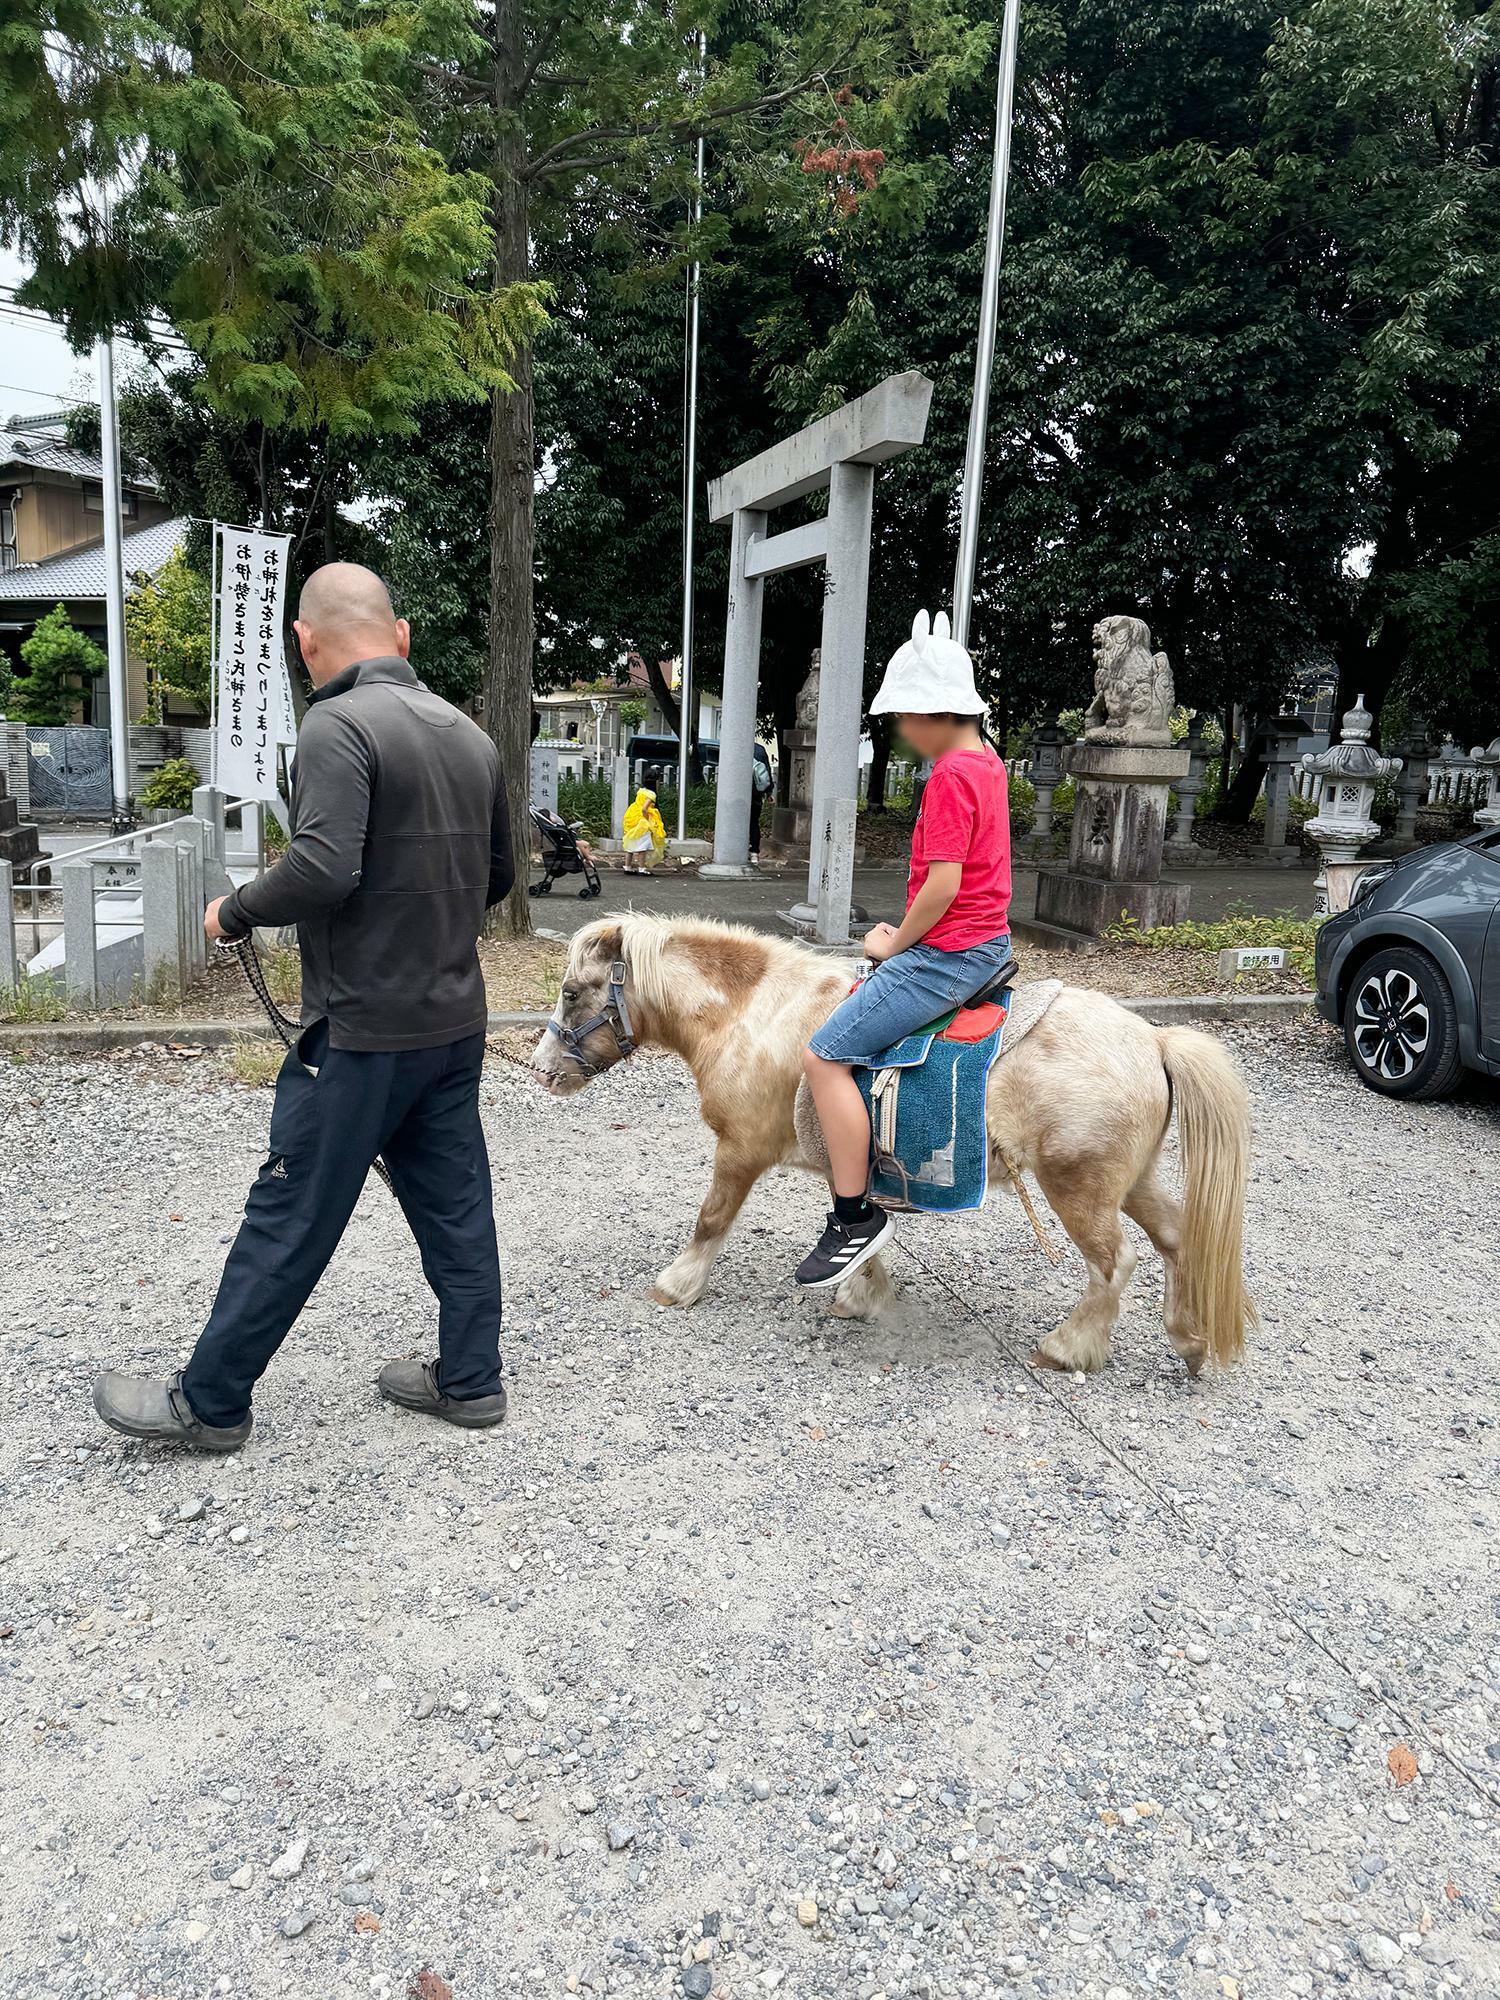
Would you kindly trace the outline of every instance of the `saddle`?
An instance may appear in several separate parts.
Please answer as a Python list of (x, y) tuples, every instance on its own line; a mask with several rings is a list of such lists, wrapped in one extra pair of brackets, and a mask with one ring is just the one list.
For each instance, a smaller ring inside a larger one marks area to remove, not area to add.
[[(873, 1142), (870, 1193), (886, 1207), (952, 1215), (979, 1207), (988, 1193), (990, 1151), (984, 1110), (990, 1070), (1044, 1015), (1063, 988), (1057, 979), (1013, 987), (1013, 965), (957, 1010), (898, 1042), (869, 1067), (856, 1067), (853, 1073), (870, 1111)], [(799, 1088), (794, 1115), (799, 1144), (811, 1164), (826, 1168), (826, 1151), (812, 1098), (805, 1083)]]

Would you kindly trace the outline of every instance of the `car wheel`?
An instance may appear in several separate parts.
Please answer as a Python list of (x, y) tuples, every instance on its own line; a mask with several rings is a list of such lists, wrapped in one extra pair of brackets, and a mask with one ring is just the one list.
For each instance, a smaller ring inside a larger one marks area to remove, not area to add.
[(1424, 1100), (1451, 1094), (1459, 1082), (1462, 1071), (1455, 1004), (1448, 981), (1435, 961), (1426, 952), (1410, 947), (1391, 947), (1374, 952), (1355, 972), (1344, 1005), (1343, 1022), (1346, 1047), (1360, 1079), (1374, 1091), (1397, 1098)]

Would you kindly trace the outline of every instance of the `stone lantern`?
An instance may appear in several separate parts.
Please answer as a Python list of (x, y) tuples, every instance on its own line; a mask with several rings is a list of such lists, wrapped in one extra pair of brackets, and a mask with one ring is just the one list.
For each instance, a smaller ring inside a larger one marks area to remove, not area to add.
[(1054, 792), (1064, 777), (1062, 749), (1067, 739), (1064, 731), (1055, 720), (1034, 731), (1030, 775), (1035, 792), (1034, 823), (1029, 845), (1040, 851), (1050, 844), (1052, 833), (1052, 804)]
[(1472, 753), (1472, 761), (1487, 772), (1487, 800), (1485, 806), (1475, 813), (1475, 822), (1477, 826), (1493, 829), (1500, 826), (1500, 736), (1496, 736), (1486, 750), (1476, 747)]
[(1196, 865), (1202, 855), (1192, 835), (1197, 797), (1204, 787), (1207, 765), (1212, 753), (1204, 736), (1201, 716), (1194, 715), (1182, 747), (1187, 750), (1189, 759), (1188, 772), (1173, 786), (1178, 808), (1169, 841), (1164, 849), (1164, 860), (1176, 867)]
[(1400, 753), (1402, 769), (1397, 785), (1398, 811), (1391, 844), (1394, 852), (1401, 852), (1416, 846), (1416, 824), (1428, 791), (1430, 764), (1433, 752), (1424, 723), (1414, 720), (1407, 734), (1390, 746), (1393, 753)]
[(1306, 830), (1320, 848), (1323, 865), (1315, 882), (1315, 914), (1325, 915), (1347, 906), (1348, 877), (1332, 874), (1357, 860), (1360, 847), (1375, 838), (1380, 830), (1371, 813), (1377, 781), (1397, 775), (1403, 760), (1381, 756), (1368, 742), (1374, 722), (1361, 697), (1343, 718), (1340, 742), (1321, 752), (1303, 754), (1301, 766), (1321, 780), (1317, 815), (1306, 823)]

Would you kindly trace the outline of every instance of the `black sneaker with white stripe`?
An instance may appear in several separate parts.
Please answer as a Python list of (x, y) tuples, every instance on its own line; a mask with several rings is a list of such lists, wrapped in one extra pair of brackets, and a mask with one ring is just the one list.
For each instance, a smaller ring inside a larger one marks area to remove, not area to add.
[(895, 1232), (894, 1218), (885, 1210), (873, 1204), (866, 1219), (850, 1223), (840, 1220), (836, 1212), (830, 1212), (825, 1229), (818, 1243), (796, 1270), (796, 1282), (805, 1289), (820, 1289), (837, 1285), (872, 1257), (891, 1240)]

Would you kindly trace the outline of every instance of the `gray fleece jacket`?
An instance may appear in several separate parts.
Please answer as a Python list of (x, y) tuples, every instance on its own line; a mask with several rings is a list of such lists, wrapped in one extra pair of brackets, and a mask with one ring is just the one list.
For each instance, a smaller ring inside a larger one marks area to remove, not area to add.
[(509, 814), (496, 746), (475, 724), (425, 687), (407, 663), (393, 656), (357, 662), (314, 693), (297, 742), (289, 850), (276, 866), (226, 899), (219, 918), (227, 936), (245, 936), (252, 927), (297, 926), (302, 962), (302, 1021), (329, 1020), (332, 1048), (388, 1052), (439, 1046), (484, 1031), (488, 1011), (476, 946), (486, 909), (506, 895), (515, 880)]

